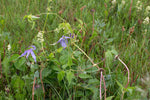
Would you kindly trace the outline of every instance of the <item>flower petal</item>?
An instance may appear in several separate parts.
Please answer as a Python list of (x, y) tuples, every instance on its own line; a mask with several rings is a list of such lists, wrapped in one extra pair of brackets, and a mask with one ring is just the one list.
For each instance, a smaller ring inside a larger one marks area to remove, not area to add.
[(34, 51), (36, 48), (36, 46), (32, 45), (27, 48), (33, 47), (32, 48)]
[(62, 37), (56, 42), (58, 43), (62, 41), (63, 39), (63, 37)]
[(26, 58), (28, 58), (29, 54), (32, 52), (32, 48), (28, 50), (27, 49), (27, 54)]
[(62, 47), (66, 48), (67, 46), (67, 45), (64, 39), (60, 42), (60, 43)]
[(70, 33), (69, 37), (70, 36), (72, 38), (74, 38), (74, 34)]
[(25, 56), (28, 50), (27, 50), (22, 54), (21, 55), (20, 57)]
[(31, 48), (32, 46), (35, 51), (36, 47), (37, 46), (32, 45)]
[(64, 36), (65, 39), (69, 39), (71, 37)]
[(31, 51), (32, 58), (33, 58), (36, 63), (36, 57), (33, 51)]

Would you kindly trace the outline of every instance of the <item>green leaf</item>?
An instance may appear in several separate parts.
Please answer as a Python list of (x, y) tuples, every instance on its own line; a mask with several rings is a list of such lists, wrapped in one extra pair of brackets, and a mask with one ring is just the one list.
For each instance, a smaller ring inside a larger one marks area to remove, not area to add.
[(117, 55), (118, 55), (118, 52), (114, 49), (111, 50), (112, 54)]
[(83, 78), (92, 78), (92, 76), (84, 73), (82, 73), (78, 75), (80, 76), (78, 77)]
[(83, 91), (78, 91), (80, 90), (76, 91), (76, 93), (75, 97), (81, 97), (85, 94), (84, 93)]
[(66, 55), (62, 55), (59, 59), (62, 65), (63, 63), (63, 65), (66, 64), (68, 61), (68, 54), (64, 54)]
[(116, 81), (118, 85), (121, 89), (122, 92), (124, 88), (125, 89), (122, 84), (118, 81), (116, 79)]
[(24, 88), (25, 83), (24, 82), (19, 76), (14, 75), (14, 76), (11, 77), (11, 85), (13, 89), (17, 92), (22, 92)]
[(105, 52), (106, 62), (106, 66), (109, 67), (110, 67), (112, 62), (113, 58), (112, 54), (110, 50), (109, 50)]
[[(25, 94), (17, 93), (15, 95), (15, 99), (17, 100), (21, 100), (25, 99)], [(10, 100), (10, 99), (9, 98), (9, 100)], [(13, 100), (13, 99), (12, 98), (12, 100)]]
[(92, 43), (90, 42), (93, 41), (96, 36), (97, 38), (98, 33), (97, 35), (97, 32), (94, 31), (92, 34), (92, 35), (89, 40), (88, 43), (88, 44)]
[(5, 57), (2, 62), (3, 66), (3, 70), (6, 76), (7, 76), (10, 71), (9, 70), (10, 65), (9, 64), (9, 58), (5, 56)]
[(42, 72), (42, 78), (47, 77), (51, 72), (52, 71), (48, 68), (44, 68)]
[(49, 56), (50, 59), (54, 58), (54, 54), (52, 53), (50, 53)]
[(107, 18), (108, 15), (108, 11), (106, 10), (105, 9), (104, 13)]
[(39, 71), (37, 71), (34, 73), (34, 77), (39, 78)]
[(82, 53), (80, 51), (77, 51), (73, 52), (75, 57), (79, 57)]
[(59, 72), (57, 76), (57, 78), (59, 82), (62, 81), (65, 75), (65, 70), (64, 72), (63, 70)]
[(95, 78), (96, 79), (89, 79), (88, 84), (90, 84), (88, 85), (93, 84), (91, 85), (96, 84), (94, 85), (98, 84), (99, 84), (99, 80)]
[(61, 71), (61, 69), (56, 65), (51, 65), (51, 69), (55, 70), (56, 71)]
[(32, 25), (31, 31), (32, 30), (33, 30), (35, 26), (35, 22), (33, 20)]
[(92, 97), (93, 99), (91, 100), (98, 100), (97, 96), (98, 98), (99, 89), (94, 86), (96, 85), (92, 85), (87, 88), (93, 92), (93, 96)]
[(81, 25), (82, 26), (83, 25), (83, 21), (79, 19), (77, 19)]
[(68, 56), (68, 66), (71, 66), (72, 64), (72, 58), (70, 53)]
[(110, 38), (105, 42), (104, 41), (103, 45), (107, 45), (115, 40), (113, 39), (115, 38)]
[(66, 64), (61, 67), (64, 69), (65, 69), (69, 66)]
[(56, 51), (59, 53), (61, 53), (62, 49), (63, 50), (62, 46), (60, 49), (59, 47)]
[(62, 30), (62, 28), (65, 34), (73, 33), (71, 26), (69, 23), (61, 23), (60, 25), (59, 23), (59, 28), (57, 29)]
[[(95, 67), (97, 66), (93, 67), (86, 70), (86, 72), (91, 73), (97, 72), (99, 70)], [(91, 64), (90, 68), (91, 66), (92, 66)], [(87, 68), (88, 68), (88, 67), (87, 66)]]
[(114, 96), (110, 96), (105, 99), (107, 100), (112, 100)]
[(19, 57), (21, 55), (15, 54), (14, 54), (10, 57), (9, 61), (16, 61)]
[(125, 90), (127, 91), (132, 95), (133, 90), (137, 88), (135, 87), (127, 87)]
[(69, 84), (69, 86), (71, 82), (74, 77), (74, 73), (70, 71), (66, 73), (67, 75), (67, 79)]
[(31, 72), (35, 72), (38, 68), (38, 65), (36, 64), (32, 64), (30, 65), (31, 71)]
[(14, 63), (16, 69), (20, 70), (21, 71), (25, 71), (25, 67), (24, 62), (25, 64), (26, 60), (24, 57), (21, 57), (16, 63), (15, 61), (15, 65)]

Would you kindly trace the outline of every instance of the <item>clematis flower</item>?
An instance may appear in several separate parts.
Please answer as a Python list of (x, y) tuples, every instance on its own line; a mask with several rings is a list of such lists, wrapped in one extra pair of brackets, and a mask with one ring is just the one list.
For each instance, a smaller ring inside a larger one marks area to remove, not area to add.
[[(26, 55), (26, 58), (28, 58), (29, 54), (31, 54), (32, 57), (36, 63), (36, 57), (34, 53), (33, 50), (35, 50), (37, 48), (34, 45), (30, 46), (31, 48), (29, 50), (26, 50), (20, 57), (25, 56)], [(27, 55), (26, 54), (27, 54)]]
[(64, 36), (62, 36), (58, 41), (57, 43), (60, 43), (63, 48), (65, 49), (67, 46), (68, 40), (66, 39), (70, 39), (70, 37)]
[(73, 38), (74, 38), (74, 34), (70, 33), (70, 37)]

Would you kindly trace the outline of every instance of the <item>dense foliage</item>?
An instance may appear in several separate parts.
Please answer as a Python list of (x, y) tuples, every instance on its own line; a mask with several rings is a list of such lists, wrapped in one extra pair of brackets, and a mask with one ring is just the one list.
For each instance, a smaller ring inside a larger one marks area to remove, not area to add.
[(101, 99), (108, 100), (150, 100), (150, 51), (150, 28), (149, 24), (150, 10), (150, 0), (72, 0), (0, 0), (0, 100), (68, 100), (97, 100)]

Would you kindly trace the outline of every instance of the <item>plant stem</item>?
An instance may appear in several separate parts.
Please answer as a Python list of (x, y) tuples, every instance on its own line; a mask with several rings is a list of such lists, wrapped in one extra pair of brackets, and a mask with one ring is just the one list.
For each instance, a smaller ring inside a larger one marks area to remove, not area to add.
[(40, 71), (40, 78), (43, 90), (44, 96), (44, 100), (45, 100), (45, 91), (42, 79), (42, 71), (44, 67), (42, 67), (42, 69)]
[(133, 0), (131, 0), (131, 2), (129, 12), (129, 20), (131, 20), (131, 11)]
[(0, 70), (1, 74), (0, 79), (2, 78), (2, 69), (1, 58), (1, 54), (0, 56)]
[(4, 39), (3, 48), (4, 52), (3, 59), (5, 56), (5, 41)]
[(34, 100), (34, 89), (35, 85), (36, 77), (34, 79), (32, 91), (32, 100)]
[(102, 75), (104, 85), (105, 95), (105, 100), (106, 100), (106, 86), (103, 74)]
[(48, 17), (48, 13), (46, 16), (45, 24), (44, 22), (43, 33), (45, 30), (45, 29)]
[(96, 66), (100, 71), (101, 67), (100, 69), (99, 66), (93, 62), (91, 58), (82, 50), (79, 46), (74, 43), (73, 42), (74, 46), (75, 46), (88, 58), (93, 65), (94, 66)]
[(100, 100), (102, 100), (101, 88), (102, 76), (102, 72), (101, 70), (100, 79), (100, 91), (99, 89), (100, 93)]
[(41, 13), (36, 16), (38, 16), (47, 14), (48, 15), (55, 15), (63, 21), (66, 22), (66, 20), (65, 20), (57, 14), (55, 13)]
[(129, 83), (129, 77), (130, 77), (129, 73), (130, 73), (128, 68), (126, 64), (120, 59), (118, 55), (116, 55), (115, 58), (119, 60), (125, 67), (128, 72), (128, 81), (125, 87), (126, 89)]

